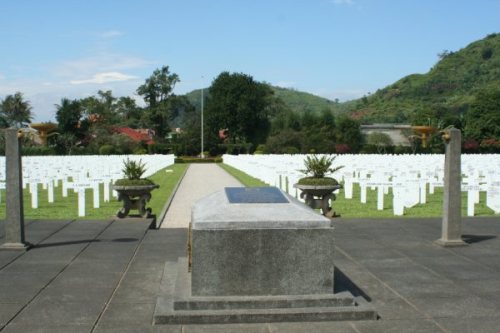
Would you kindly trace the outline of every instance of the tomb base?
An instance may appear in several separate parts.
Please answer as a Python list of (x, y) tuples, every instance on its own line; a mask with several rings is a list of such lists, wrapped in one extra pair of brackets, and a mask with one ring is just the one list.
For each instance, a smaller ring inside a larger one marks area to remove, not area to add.
[(154, 325), (169, 324), (201, 324), (291, 322), (377, 320), (377, 313), (372, 306), (361, 297), (354, 297), (350, 292), (346, 291), (334, 294), (329, 293), (302, 295), (218, 296), (193, 296), (190, 289), (191, 283), (191, 275), (188, 271), (187, 258), (180, 258), (177, 263), (173, 262), (166, 262), (162, 288), (163, 295), (158, 297), (153, 320)]

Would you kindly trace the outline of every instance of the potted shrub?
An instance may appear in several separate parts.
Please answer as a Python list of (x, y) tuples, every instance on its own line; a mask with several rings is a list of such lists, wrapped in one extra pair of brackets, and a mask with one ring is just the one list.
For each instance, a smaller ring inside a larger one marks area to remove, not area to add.
[(138, 162), (127, 158), (127, 159), (124, 163), (123, 171), (125, 178), (116, 180), (112, 188), (119, 193), (118, 200), (123, 202), (123, 207), (116, 213), (119, 218), (125, 218), (129, 213), (130, 209), (137, 209), (141, 217), (148, 217), (151, 212), (151, 208), (146, 208), (146, 204), (151, 198), (151, 191), (159, 187), (159, 186), (150, 180), (142, 177), (146, 170), (145, 166), (140, 159)]
[(304, 198), (307, 205), (314, 209), (321, 208), (323, 215), (330, 217), (338, 217), (329, 205), (330, 198), (333, 202), (336, 198), (334, 192), (342, 187), (335, 178), (324, 176), (333, 173), (344, 167), (343, 166), (333, 167), (332, 166), (335, 156), (328, 156), (324, 155), (320, 157), (317, 155), (310, 155), (312, 156), (307, 156), (304, 162), (305, 170), (298, 170), (307, 176), (300, 179), (297, 184), (293, 186), (301, 190), (301, 198)]

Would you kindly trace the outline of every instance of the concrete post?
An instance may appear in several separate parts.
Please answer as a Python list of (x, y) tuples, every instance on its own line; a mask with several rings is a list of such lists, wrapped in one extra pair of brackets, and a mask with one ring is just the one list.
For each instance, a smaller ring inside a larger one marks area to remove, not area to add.
[(21, 147), (17, 129), (5, 129), (6, 155), (6, 219), (4, 225), (5, 233), (5, 243), (0, 246), (0, 250), (28, 250), (29, 244), (25, 242), (24, 225), (24, 214), (23, 203), (22, 180)]
[(442, 227), (442, 236), (436, 243), (445, 247), (460, 246), (469, 245), (462, 240), (461, 227), (461, 218), (461, 133), (459, 129), (452, 128), (443, 135), (446, 146), (445, 160), (444, 181), (443, 206)]

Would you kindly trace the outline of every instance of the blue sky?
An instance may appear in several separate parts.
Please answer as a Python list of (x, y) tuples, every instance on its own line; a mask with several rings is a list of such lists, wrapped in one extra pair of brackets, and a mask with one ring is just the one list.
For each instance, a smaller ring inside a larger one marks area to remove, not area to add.
[(0, 98), (20, 90), (31, 103), (36, 121), (54, 120), (55, 106), (63, 97), (78, 98), (94, 94), (99, 90), (111, 89), (116, 96), (135, 96), (135, 90), (155, 69), (165, 65), (180, 76), (181, 82), (176, 86), (175, 93), (181, 94), (207, 85), (224, 70), (252, 75), (256, 80), (308, 92), (331, 99), (349, 100), (377, 90), (409, 74), (427, 72), (438, 60), (437, 54), (445, 50), (456, 51), (491, 33), (500, 32), (500, 0), (144, 0), (140, 1), (86, 0), (0, 0)]

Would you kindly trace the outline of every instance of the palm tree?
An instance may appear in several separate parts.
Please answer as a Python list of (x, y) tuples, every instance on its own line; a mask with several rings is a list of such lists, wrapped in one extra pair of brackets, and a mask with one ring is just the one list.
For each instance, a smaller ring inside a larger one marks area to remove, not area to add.
[(33, 116), (31, 110), (32, 108), (29, 102), (24, 100), (22, 92), (17, 92), (13, 95), (7, 95), (4, 100), (0, 104), (0, 117), (2, 117), (8, 126), (14, 126), (20, 128), (23, 123), (30, 123)]
[(56, 110), (56, 119), (59, 125), (59, 132), (62, 134), (66, 133), (70, 133), (74, 134), (82, 117), (82, 110), (81, 103), (77, 100), (70, 100), (67, 98), (62, 98), (60, 104), (55, 104)]

